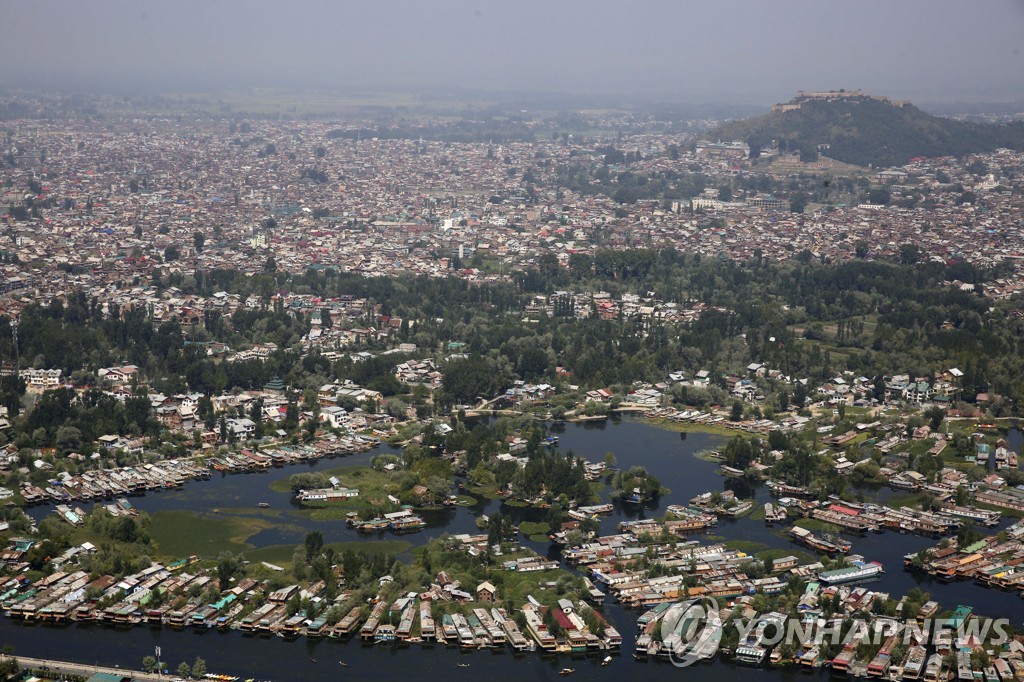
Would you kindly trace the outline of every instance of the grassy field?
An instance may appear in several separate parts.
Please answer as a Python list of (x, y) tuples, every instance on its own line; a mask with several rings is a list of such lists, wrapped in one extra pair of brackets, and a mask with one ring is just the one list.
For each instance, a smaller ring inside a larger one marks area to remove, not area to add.
[(906, 443), (902, 444), (893, 451), (896, 453), (909, 453), (915, 456), (920, 456), (928, 453), (935, 443), (933, 439), (925, 439), (921, 440), (913, 440)]
[(922, 497), (920, 493), (904, 493), (894, 495), (887, 500), (886, 504), (891, 507), (898, 508), (904, 506), (916, 509), (921, 509)]
[(478, 498), (491, 500), (504, 499), (503, 496), (499, 495), (496, 487), (488, 487), (467, 485), (466, 490)]
[[(173, 559), (196, 554), (203, 558), (214, 558), (222, 552), (244, 552), (252, 549), (252, 545), (247, 542), (248, 538), (267, 528), (282, 528), (281, 524), (265, 519), (213, 514), (204, 514), (180, 510), (154, 512), (152, 516), (151, 536), (158, 557)], [(302, 530), (296, 527), (297, 534)]]
[[(318, 471), (326, 478), (337, 476), (343, 487), (359, 487), (361, 494), (364, 488), (370, 489), (378, 487), (383, 488), (394, 484), (391, 478), (391, 474), (376, 471), (367, 465), (348, 465)], [(290, 492), (291, 488), (290, 477), (275, 481), (269, 485), (270, 489), (276, 492)]]
[(1002, 507), (981, 502), (974, 502), (973, 505), (981, 509), (1001, 512), (1003, 516), (1013, 518), (1024, 518), (1024, 512), (1017, 510)]
[(295, 511), (293, 510), (276, 509), (268, 508), (232, 507), (226, 507), (222, 508), (218, 508), (218, 513), (234, 516), (241, 516), (268, 519), (281, 519)]
[(310, 519), (317, 521), (343, 521), (347, 519), (347, 514), (357, 508), (351, 505), (325, 506), (303, 511), (308, 513)]
[(543, 522), (538, 522), (524, 521), (519, 524), (519, 531), (530, 538), (529, 539), (535, 542), (549, 542), (548, 534), (550, 526)]
[(807, 339), (796, 339), (793, 344), (800, 348), (801, 352), (809, 352), (810, 346), (817, 346), (822, 353), (827, 351), (831, 354), (833, 361), (841, 360), (845, 362), (853, 352), (861, 352), (858, 348), (841, 347), (823, 341)]
[[(873, 338), (876, 329), (878, 325), (878, 315), (869, 315), (867, 316), (856, 316), (844, 319), (844, 322), (855, 321), (863, 323), (864, 327), (863, 333), (869, 339)], [(837, 335), (838, 329), (838, 321), (826, 322), (823, 327), (825, 332), (829, 338), (834, 340)]]
[(724, 544), (728, 549), (741, 552), (752, 556), (758, 553), (769, 549), (768, 545), (754, 541), (740, 540), (727, 540)]
[(527, 535), (532, 535), (540, 533), (547, 533), (549, 529), (549, 525), (544, 522), (524, 521), (519, 524), (520, 533), (521, 532)]
[[(375, 470), (371, 467), (363, 465), (350, 465), (328, 469), (322, 472), (325, 478), (336, 476), (340, 481), (342, 487), (355, 488), (359, 490), (359, 497), (340, 500), (307, 502), (303, 503), (303, 511), (309, 511), (310, 518), (318, 521), (343, 519), (348, 511), (363, 511), (370, 505), (385, 506), (389, 505), (388, 496), (398, 494), (400, 487), (396, 474)], [(290, 477), (271, 483), (270, 488), (277, 492), (291, 492)]]
[(652, 426), (666, 430), (684, 433), (704, 433), (728, 437), (736, 435), (739, 431), (718, 425), (702, 424), (683, 422), (676, 422), (664, 419), (645, 418), (643, 421)]
[[(835, 534), (840, 532), (841, 528), (835, 525), (824, 522), (817, 519), (807, 518), (803, 518), (796, 521), (794, 525), (813, 531), (822, 532), (826, 532)], [(785, 535), (785, 531), (781, 531), (779, 535)]]
[(567, 572), (556, 569), (555, 570), (521, 573), (514, 571), (503, 571), (499, 573), (500, 578), (490, 580), (497, 588), (502, 599), (513, 599), (516, 604), (524, 603), (529, 594), (544, 603), (552, 603), (561, 596), (549, 584), (560, 580), (565, 581), (567, 577)]
[(789, 556), (793, 556), (797, 558), (798, 562), (802, 565), (814, 563), (817, 559), (817, 557), (807, 552), (793, 549), (769, 549), (757, 552), (756, 557), (763, 561), (770, 562), (777, 559)]
[[(174, 559), (196, 554), (205, 559), (213, 559), (223, 552), (242, 553), (251, 561), (266, 561), (288, 568), (296, 545), (274, 545), (255, 549), (248, 539), (261, 531), (269, 528), (294, 530), (297, 539), (303, 537), (305, 532), (302, 528), (266, 518), (225, 514), (204, 514), (187, 511), (175, 510), (157, 512), (152, 515), (151, 533), (157, 556), (164, 559)], [(403, 540), (362, 540), (328, 544), (337, 551), (348, 549), (359, 551), (396, 555), (406, 551), (412, 546), (410, 542)]]

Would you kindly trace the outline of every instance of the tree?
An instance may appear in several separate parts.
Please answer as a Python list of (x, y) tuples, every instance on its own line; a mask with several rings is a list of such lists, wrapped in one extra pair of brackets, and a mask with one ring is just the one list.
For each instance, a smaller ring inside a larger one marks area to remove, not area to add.
[(891, 195), (889, 191), (882, 188), (877, 188), (869, 191), (868, 196), (868, 202), (872, 204), (881, 205), (888, 205), (891, 199)]
[(183, 661), (179, 665), (177, 669), (178, 676), (182, 678), (189, 678), (191, 671), (191, 669), (188, 663)]
[(222, 553), (218, 560), (217, 569), (219, 585), (221, 591), (228, 590), (231, 586), (231, 581), (238, 573), (242, 571), (244, 564), (244, 559), (239, 555), (228, 553)]
[(193, 234), (193, 238), (194, 244), (196, 251), (200, 253), (202, 252), (205, 240), (205, 234), (201, 231), (196, 230)]
[(569, 547), (580, 546), (587, 538), (586, 534), (582, 531), (578, 529), (569, 530), (565, 535), (565, 542)]
[[(201, 396), (198, 402), (197, 409), (197, 416), (203, 421), (204, 425), (208, 430), (212, 430), (216, 423), (216, 417), (213, 406), (212, 399), (207, 396)], [(225, 374), (225, 385), (218, 388), (222, 391), (226, 386), (226, 372)], [(218, 369), (223, 370), (223, 364), (219, 364)]]
[(82, 435), (80, 429), (70, 426), (59, 426), (56, 432), (55, 439), (56, 446), (63, 452), (69, 452), (77, 450), (81, 447), (82, 441)]
[(805, 143), (800, 146), (799, 153), (800, 162), (815, 162), (819, 160), (819, 155), (817, 145), (812, 143)]
[(117, 521), (112, 535), (114, 539), (127, 543), (132, 543), (139, 539), (139, 525), (134, 518), (127, 516)]
[(947, 413), (940, 406), (934, 405), (924, 412), (925, 418), (929, 419), (932, 431), (938, 431)]
[(286, 416), (283, 424), (285, 431), (290, 431), (294, 429), (298, 426), (300, 414), (299, 406), (297, 402), (291, 399), (287, 404), (286, 409)]
[(257, 439), (263, 437), (263, 414), (264, 402), (262, 398), (259, 398), (253, 402), (253, 404), (250, 410), (250, 418), (255, 424), (254, 434)]
[(972, 174), (978, 176), (982, 176), (988, 174), (988, 168), (984, 161), (977, 159), (966, 166), (966, 170)]
[(751, 439), (740, 436), (734, 436), (726, 445), (724, 453), (725, 460), (729, 466), (740, 469), (746, 469), (754, 460), (757, 454), (754, 449)]
[(306, 534), (305, 543), (305, 555), (307, 564), (312, 563), (313, 558), (319, 555), (323, 547), (324, 541), (321, 531), (312, 531)]
[(499, 373), (497, 369), (490, 361), (480, 356), (472, 356), (468, 358), (451, 360), (445, 367), (443, 383), (445, 391), (459, 402), (466, 402), (473, 401), (478, 397), (488, 398), (495, 394), (499, 389), (504, 388), (507, 378), (503, 373)]
[(629, 500), (639, 488), (640, 501), (645, 502), (657, 498), (664, 492), (659, 481), (643, 467), (633, 467), (625, 472), (621, 472), (615, 476), (614, 485), (618, 497)]
[(489, 516), (487, 525), (488, 535), (488, 545), (494, 545), (500, 543), (503, 536), (503, 530), (504, 520), (501, 512), (495, 512)]
[(203, 678), (207, 671), (207, 666), (205, 661), (202, 657), (197, 657), (194, 662), (191, 668), (191, 676), (195, 678)]
[(164, 260), (168, 262), (176, 260), (180, 257), (180, 250), (177, 246), (172, 244), (166, 247), (163, 254)]
[(916, 264), (920, 257), (920, 249), (916, 244), (910, 243), (904, 243), (899, 248), (899, 262), (903, 264), (910, 265)]
[(737, 400), (732, 403), (730, 415), (730, 420), (734, 422), (742, 420), (744, 411), (743, 403)]
[(792, 194), (790, 198), (790, 211), (794, 213), (803, 213), (809, 201), (808, 195), (804, 192), (799, 191)]
[(151, 655), (148, 655), (143, 658), (142, 663), (142, 667), (144, 671), (148, 673), (155, 671), (157, 664), (155, 657)]

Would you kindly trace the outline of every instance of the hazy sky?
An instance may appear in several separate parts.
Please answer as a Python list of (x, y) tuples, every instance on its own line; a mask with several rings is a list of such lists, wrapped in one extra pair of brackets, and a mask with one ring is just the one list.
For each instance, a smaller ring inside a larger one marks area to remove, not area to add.
[(85, 87), (101, 83), (130, 88), (143, 83), (155, 88), (198, 89), (212, 85), (456, 85), (475, 89), (593, 93), (640, 93), (670, 100), (771, 102), (786, 99), (798, 89), (862, 88), (873, 93), (923, 100), (1024, 98), (1024, 0), (543, 0), (90, 0), (7, 0), (0, 3), (0, 82), (80, 83)]

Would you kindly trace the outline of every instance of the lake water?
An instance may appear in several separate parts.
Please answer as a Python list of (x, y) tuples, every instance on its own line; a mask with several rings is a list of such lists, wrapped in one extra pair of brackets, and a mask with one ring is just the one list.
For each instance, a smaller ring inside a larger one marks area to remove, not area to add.
[[(636, 662), (632, 659), (636, 613), (608, 603), (602, 611), (624, 636), (622, 651), (608, 667), (599, 666), (601, 655), (573, 657), (514, 654), (510, 651), (468, 653), (439, 646), (384, 647), (349, 641), (259, 638), (235, 632), (198, 632), (142, 627), (123, 629), (93, 625), (45, 626), (25, 624), (0, 617), (0, 643), (14, 645), (18, 654), (135, 667), (159, 645), (172, 670), (181, 662), (203, 656), (212, 672), (277, 680), (331, 680), (365, 675), (384, 680), (511, 678), (556, 679), (559, 668), (570, 666), (586, 679), (611, 680), (626, 674), (668, 679), (682, 675), (703, 682), (724, 673), (737, 680), (787, 679), (808, 672), (764, 671), (718, 663), (687, 668), (684, 672), (665, 662)], [(665, 505), (685, 502), (696, 494), (745, 484), (716, 475), (717, 464), (694, 457), (697, 452), (722, 446), (724, 438), (692, 432), (684, 439), (676, 432), (655, 428), (631, 418), (602, 423), (570, 424), (559, 432), (560, 448), (599, 462), (609, 450), (615, 454), (618, 468), (643, 465), (672, 491), (647, 510), (617, 507), (612, 515), (602, 519), (602, 532), (610, 534), (621, 519), (661, 516)], [(973, 605), (977, 613), (1010, 617), (1015, 626), (1024, 623), (1024, 602), (1014, 594), (984, 589), (971, 583), (942, 584), (902, 570), (902, 556), (935, 543), (931, 539), (893, 532), (851, 538), (854, 552), (884, 563), (887, 572), (872, 587), (899, 595), (918, 585), (949, 609), (961, 603)], [(367, 463), (374, 454), (393, 450), (384, 447), (373, 452), (260, 473), (217, 476), (208, 481), (189, 482), (183, 489), (148, 494), (131, 500), (135, 506), (150, 513), (165, 510), (211, 511), (216, 508), (253, 508), (260, 502), (270, 502), (272, 510), (295, 510), (289, 494), (270, 491), (269, 484), (299, 471)], [(476, 532), (475, 516), (500, 510), (518, 520), (540, 518), (540, 511), (505, 506), (498, 500), (484, 500), (474, 507), (428, 514), (428, 529), (402, 537), (418, 545), (442, 533)], [(319, 529), (328, 543), (365, 539), (340, 521), (318, 522), (285, 512), (282, 529), (264, 530), (248, 539), (255, 546), (301, 543), (307, 530)], [(760, 521), (740, 519), (721, 521), (714, 534), (727, 538), (748, 540), (783, 549), (800, 549)], [(547, 544), (525, 542), (544, 554), (556, 555)], [(766, 487), (752, 491), (760, 503), (770, 499)], [(48, 513), (44, 506), (29, 510), (36, 519)], [(884, 488), (876, 493), (882, 500), (891, 494)]]

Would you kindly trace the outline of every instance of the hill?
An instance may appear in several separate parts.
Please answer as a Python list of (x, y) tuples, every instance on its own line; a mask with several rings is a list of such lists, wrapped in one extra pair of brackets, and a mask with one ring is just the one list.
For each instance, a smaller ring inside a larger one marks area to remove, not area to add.
[(1024, 149), (1024, 122), (1003, 125), (973, 123), (932, 116), (909, 103), (865, 95), (858, 92), (802, 93), (788, 103), (775, 106), (772, 112), (756, 118), (727, 123), (711, 133), (722, 140), (743, 140), (752, 146), (779, 140), (781, 149), (812, 151), (819, 145), (829, 145), (822, 153), (833, 159), (855, 165), (892, 166), (906, 164), (911, 158), (957, 155), (990, 151), (1002, 147), (1018, 150)]

